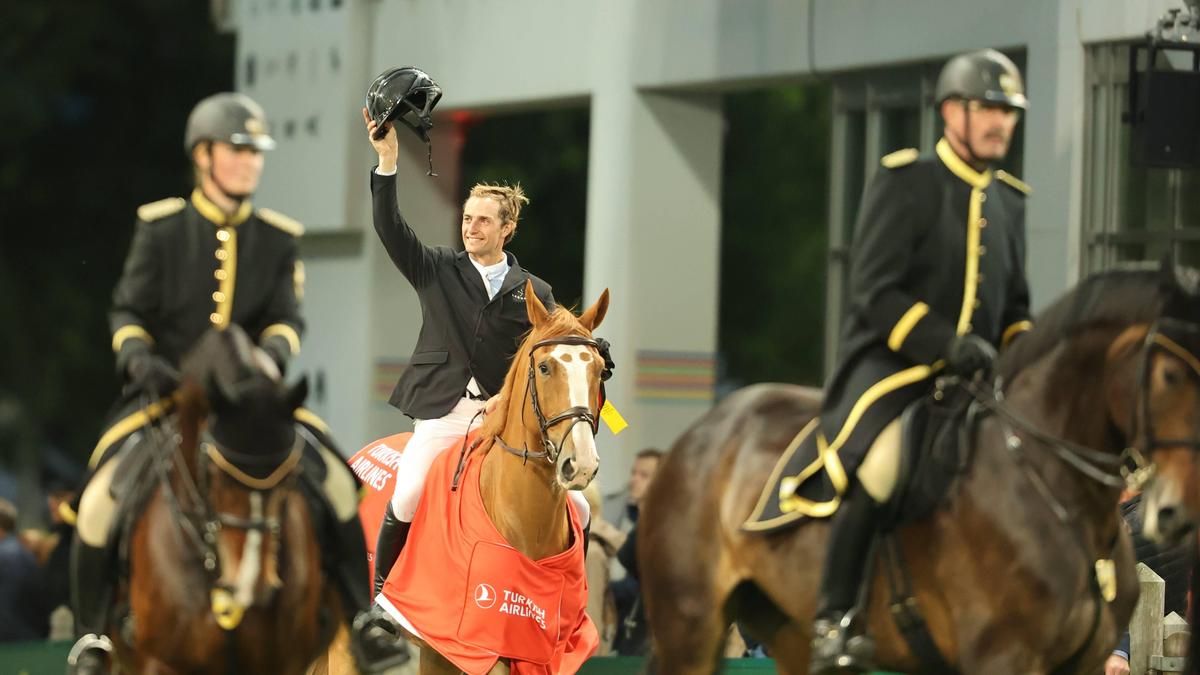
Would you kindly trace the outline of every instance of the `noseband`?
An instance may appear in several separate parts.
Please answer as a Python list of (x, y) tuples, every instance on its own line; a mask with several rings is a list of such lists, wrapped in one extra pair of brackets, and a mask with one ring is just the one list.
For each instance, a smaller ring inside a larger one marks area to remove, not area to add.
[[(534, 354), (542, 347), (557, 345), (574, 345), (590, 347), (600, 352), (600, 347), (596, 340), (581, 336), (568, 336), (560, 338), (551, 338), (537, 342), (530, 348), (528, 373), (526, 390), (531, 401), (531, 406), (538, 424), (542, 450), (534, 451), (512, 448), (497, 436), (496, 441), (508, 452), (520, 456), (526, 461), (530, 458), (545, 459), (551, 464), (555, 464), (561, 454), (563, 444), (574, 426), (581, 422), (586, 422), (592, 430), (593, 436), (598, 430), (598, 415), (588, 407), (580, 406), (570, 407), (548, 419), (543, 412), (540, 403), (536, 384)], [(566, 421), (572, 422), (557, 444), (549, 437), (549, 428)]]

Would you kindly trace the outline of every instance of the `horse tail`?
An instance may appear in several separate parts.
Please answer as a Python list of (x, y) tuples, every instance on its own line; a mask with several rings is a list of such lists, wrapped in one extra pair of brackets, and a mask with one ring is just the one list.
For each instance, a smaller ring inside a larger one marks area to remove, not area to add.
[(1200, 553), (1200, 537), (1191, 534), (1192, 544), (1189, 590), (1187, 601), (1188, 624), (1191, 628), (1188, 642), (1187, 663), (1184, 672), (1188, 675), (1200, 675), (1200, 632), (1195, 625), (1196, 612), (1192, 609), (1200, 596)]

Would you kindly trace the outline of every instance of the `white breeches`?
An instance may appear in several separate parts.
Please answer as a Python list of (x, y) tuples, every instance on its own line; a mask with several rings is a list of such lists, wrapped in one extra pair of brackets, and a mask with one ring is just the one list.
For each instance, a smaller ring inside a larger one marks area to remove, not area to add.
[[(397, 466), (394, 490), (391, 500), (392, 509), (397, 518), (404, 522), (411, 522), (419, 502), (425, 479), (432, 462), (444, 450), (451, 447), (460, 448), (465, 435), (482, 423), (482, 416), (474, 417), (485, 403), (463, 397), (449, 413), (441, 418), (415, 421), (413, 434), (405, 447)], [(581, 491), (572, 490), (567, 493), (580, 513), (585, 528), (590, 522), (590, 508)]]

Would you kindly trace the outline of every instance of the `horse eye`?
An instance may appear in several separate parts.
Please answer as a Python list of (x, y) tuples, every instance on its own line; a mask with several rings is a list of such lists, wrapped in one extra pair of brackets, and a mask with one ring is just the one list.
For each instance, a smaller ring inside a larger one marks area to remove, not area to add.
[(543, 376), (548, 375), (550, 370), (547, 364), (544, 362), (539, 364), (539, 371)]
[(1182, 378), (1180, 374), (1176, 369), (1168, 368), (1163, 370), (1163, 378), (1166, 385), (1171, 386), (1177, 385), (1181, 382)]

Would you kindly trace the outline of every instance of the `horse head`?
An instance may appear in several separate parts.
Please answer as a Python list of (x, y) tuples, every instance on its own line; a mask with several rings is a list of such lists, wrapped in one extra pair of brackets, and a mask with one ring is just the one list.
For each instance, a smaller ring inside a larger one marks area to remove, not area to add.
[(555, 482), (564, 490), (581, 489), (587, 486), (599, 471), (599, 460), (595, 440), (601, 403), (601, 379), (604, 363), (592, 334), (607, 312), (609, 297), (607, 289), (594, 304), (577, 317), (565, 308), (546, 309), (528, 281), (525, 290), (526, 311), (532, 327), (513, 359), (497, 411), (483, 428), (483, 438), (523, 429), (523, 437), (503, 439), (508, 447), (522, 446), (525, 456), (547, 460), (540, 465), (553, 469)]
[(267, 602), (282, 585), (278, 564), (280, 536), (293, 477), (305, 443), (298, 433), (293, 414), (308, 394), (305, 378), (290, 386), (281, 381), (278, 370), (238, 326), (207, 332), (184, 361), (180, 411), (181, 448), (188, 475), (177, 476), (179, 494), (196, 496), (185, 509), (203, 539), (197, 545), (210, 585), (213, 612), (219, 624), (228, 630), (238, 625), (247, 607)]
[(1136, 405), (1129, 414), (1134, 449), (1153, 464), (1153, 475), (1144, 497), (1144, 534), (1152, 539), (1171, 542), (1179, 541), (1196, 526), (1200, 511), (1200, 466), (1197, 455), (1200, 450), (1200, 351), (1200, 273), (1193, 269), (1177, 268), (1168, 261), (1163, 266), (1160, 285), (1163, 298), (1161, 315), (1142, 341), (1142, 354), (1138, 375), (1138, 395)]

